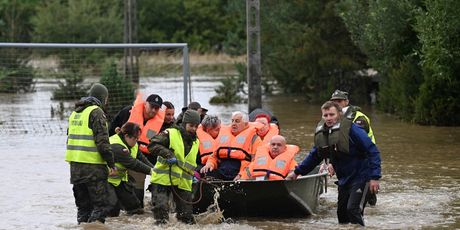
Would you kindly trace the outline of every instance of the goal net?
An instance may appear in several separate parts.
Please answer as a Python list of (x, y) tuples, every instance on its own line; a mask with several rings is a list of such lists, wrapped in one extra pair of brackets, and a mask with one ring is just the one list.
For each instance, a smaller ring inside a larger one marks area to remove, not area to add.
[(99, 82), (107, 86), (109, 93), (109, 100), (107, 110), (109, 117), (114, 115), (125, 106), (131, 105), (135, 97), (136, 92), (141, 92), (144, 98), (153, 93), (167, 92), (166, 96), (161, 95), (164, 101), (171, 101), (176, 107), (180, 108), (188, 102), (190, 93), (188, 49), (186, 43), (146, 44), (86, 44), (0, 43), (0, 135), (19, 134), (29, 134), (66, 135), (67, 119), (74, 108), (75, 102), (86, 95), (92, 83)]

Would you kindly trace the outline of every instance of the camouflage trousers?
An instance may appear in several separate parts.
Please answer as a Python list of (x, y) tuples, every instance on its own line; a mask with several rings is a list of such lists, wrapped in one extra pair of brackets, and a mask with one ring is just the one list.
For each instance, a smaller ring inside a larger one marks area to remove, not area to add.
[(112, 217), (119, 216), (121, 209), (125, 210), (128, 214), (139, 214), (143, 212), (143, 208), (141, 205), (141, 203), (136, 195), (134, 186), (131, 183), (122, 181), (117, 187), (109, 183), (108, 191), (108, 195), (107, 195), (109, 203), (108, 212), (108, 216)]
[(169, 197), (172, 196), (176, 207), (176, 218), (180, 221), (187, 224), (194, 224), (195, 222), (194, 218), (192, 214), (193, 210), (192, 204), (188, 204), (185, 202), (192, 202), (193, 196), (192, 192), (180, 189), (176, 186), (166, 186), (158, 184), (152, 184), (148, 187), (151, 192), (152, 196), (151, 203), (152, 201), (152, 211), (155, 219), (157, 223), (166, 223), (169, 219), (169, 211), (170, 207), (169, 202)]
[(98, 180), (94, 181), (91, 181), (84, 183), (73, 184), (73, 192), (75, 199), (75, 203), (78, 210), (77, 215), (77, 219), (78, 223), (99, 221), (103, 223), (105, 222), (106, 214), (106, 208), (108, 203), (106, 198), (107, 192), (108, 184), (107, 180)]

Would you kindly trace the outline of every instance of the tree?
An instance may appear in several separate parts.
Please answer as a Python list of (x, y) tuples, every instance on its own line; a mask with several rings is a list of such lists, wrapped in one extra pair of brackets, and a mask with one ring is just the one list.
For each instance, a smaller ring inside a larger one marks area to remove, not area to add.
[(323, 101), (329, 97), (334, 88), (349, 88), (356, 83), (356, 77), (355, 72), (366, 67), (365, 57), (361, 52), (352, 42), (344, 24), (337, 15), (335, 9), (336, 1), (329, 0), (327, 1), (263, 1), (261, 13), (262, 41), (262, 58), (264, 73), (273, 76), (286, 92), (302, 94), (314, 101)]
[(173, 42), (186, 42), (192, 51), (207, 52), (221, 52), (223, 49), (223, 42), (227, 39), (226, 35), (230, 31), (236, 30), (235, 23), (236, 18), (232, 18), (227, 12), (227, 6), (234, 1), (224, 0), (215, 1), (205, 0), (190, 0), (186, 1), (178, 0), (157, 0), (153, 1), (145, 0), (139, 0), (140, 11), (139, 20), (141, 29), (139, 38), (140, 42), (156, 42), (160, 43)]
[[(31, 34), (33, 26), (30, 22), (30, 18), (34, 15), (35, 11), (36, 0), (25, 1), (23, 0), (0, 0), (0, 40), (4, 42), (29, 42), (31, 38)], [(29, 59), (29, 53), (12, 48), (2, 48), (0, 54), (0, 60), (7, 60), (0, 63), (0, 92), (8, 93), (27, 92), (34, 90), (34, 73), (32, 68), (26, 65)]]
[(117, 66), (114, 61), (112, 61), (106, 65), (103, 71), (102, 76), (100, 83), (106, 86), (109, 90), (109, 97), (107, 105), (108, 109), (108, 114), (115, 117), (115, 114), (126, 106), (132, 104), (134, 100), (135, 92), (135, 88), (131, 81), (123, 77), (117, 70)]
[(417, 16), (417, 20), (416, 27), (421, 45), (421, 52), (422, 60), (421, 64), (423, 71), (423, 82), (420, 87), (420, 94), (417, 100), (414, 120), (422, 124), (449, 125), (459, 125), (460, 123), (460, 59), (460, 17), (460, 2), (455, 0), (435, 1), (437, 0), (428, 0), (424, 2), (426, 10), (420, 10)]
[(421, 80), (421, 70), (418, 64), (420, 60), (417, 50), (419, 46), (416, 34), (413, 27), (414, 19), (414, 13), (417, 6), (417, 0), (411, 0), (396, 1), (388, 0), (374, 1), (362, 0), (344, 0), (338, 4), (338, 10), (339, 14), (344, 21), (349, 31), (354, 42), (368, 57), (368, 65), (379, 73), (380, 79), (378, 103), (379, 107), (385, 111), (394, 113), (410, 121), (414, 112), (414, 106)]
[(35, 6), (38, 1), (36, 0), (0, 0), (0, 13), (2, 16), (0, 19), (0, 39), (4, 42), (29, 42), (31, 39), (31, 33), (33, 29), (33, 25), (31, 24), (30, 19), (35, 13)]
[(37, 6), (37, 14), (33, 17), (32, 22), (34, 26), (34, 41), (39, 42), (86, 43), (100, 43), (121, 42), (123, 30), (122, 13), (122, 2), (114, 0), (104, 1), (80, 0), (70, 0), (66, 1), (56, 0), (49, 0)]

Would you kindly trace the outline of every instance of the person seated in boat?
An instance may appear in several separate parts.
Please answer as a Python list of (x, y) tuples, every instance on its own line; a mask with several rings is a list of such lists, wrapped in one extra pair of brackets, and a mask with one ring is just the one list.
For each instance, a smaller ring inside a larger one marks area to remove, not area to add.
[(270, 119), (270, 123), (274, 124), (278, 126), (278, 129), (280, 129), (279, 121), (278, 121), (277, 117), (273, 115), (273, 113), (265, 109), (259, 108), (255, 108), (249, 115), (249, 121), (251, 122), (255, 122), (256, 116), (260, 114), (264, 114), (268, 115)]
[(109, 176), (108, 181), (110, 185), (109, 188), (109, 199), (111, 204), (109, 210), (109, 216), (118, 216), (122, 207), (128, 214), (143, 214), (143, 207), (135, 192), (135, 189), (132, 183), (128, 181), (128, 169), (147, 175), (150, 175), (153, 166), (143, 154), (139, 150), (137, 141), (141, 133), (141, 128), (136, 123), (130, 122), (126, 122), (121, 128), (117, 128), (117, 133), (111, 136), (109, 139), (113, 153), (115, 164), (118, 170), (116, 175)]
[(283, 136), (279, 135), (274, 135), (270, 140), (269, 144), (262, 145), (258, 148), (254, 159), (246, 169), (242, 176), (238, 175), (236, 179), (251, 180), (284, 180), (287, 175), (294, 170), (297, 163), (294, 158), (299, 151), (299, 147), (295, 145), (287, 145), (286, 140)]
[(265, 144), (269, 144), (270, 141), (273, 136), (278, 135), (279, 135), (279, 129), (277, 125), (273, 123), (270, 123), (270, 116), (266, 114), (262, 113), (257, 115), (256, 114), (255, 122), (259, 123), (263, 126), (257, 130), (257, 134), (261, 139), (264, 145)]
[(237, 175), (244, 171), (251, 161), (256, 152), (257, 148), (261, 145), (262, 142), (260, 138), (257, 134), (257, 130), (255, 126), (249, 125), (249, 119), (247, 114), (241, 111), (237, 111), (232, 113), (232, 121), (231, 126), (222, 126), (220, 132), (218, 139), (218, 145), (217, 149), (211, 157), (209, 157), (206, 164), (200, 171), (208, 176), (224, 180), (232, 180), (236, 179)]
[(201, 165), (205, 166), (208, 159), (213, 153), (217, 149), (218, 137), (221, 127), (221, 120), (217, 116), (213, 115), (206, 115), (202, 121), (196, 132), (197, 136), (200, 141), (199, 151), (201, 160)]
[(363, 214), (366, 203), (365, 199), (367, 192), (376, 193), (379, 191), (379, 180), (381, 177), (381, 162), (380, 153), (378, 149), (364, 130), (350, 120), (343, 118), (340, 112), (341, 108), (336, 102), (328, 101), (321, 106), (323, 121), (319, 123), (316, 129), (314, 139), (314, 146), (306, 157), (286, 179), (295, 179), (300, 175), (306, 175), (325, 159), (329, 160), (333, 166), (337, 177), (338, 193), (337, 216), (340, 224), (344, 224), (348, 223), (364, 225)]

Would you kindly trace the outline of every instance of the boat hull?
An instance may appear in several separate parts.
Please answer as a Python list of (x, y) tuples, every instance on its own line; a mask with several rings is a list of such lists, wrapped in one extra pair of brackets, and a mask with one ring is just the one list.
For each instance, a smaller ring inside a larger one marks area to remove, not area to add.
[[(194, 205), (194, 213), (200, 213), (205, 212), (210, 205), (214, 203), (214, 198), (215, 188), (219, 189), (219, 196), (218, 201), (220, 209), (224, 211), (223, 213), (225, 217), (277, 217), (281, 218), (292, 217), (302, 217), (310, 215), (315, 212), (318, 202), (318, 198), (322, 190), (323, 181), (326, 174), (314, 174), (300, 177), (296, 180), (258, 181), (239, 181), (235, 182), (229, 181), (214, 181), (209, 183), (203, 183), (202, 192), (202, 197), (199, 203)], [(194, 190), (194, 196), (196, 200), (200, 195), (200, 190), (197, 184)]]

